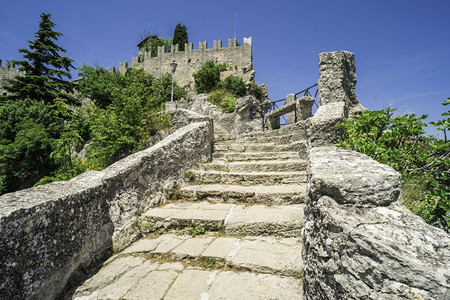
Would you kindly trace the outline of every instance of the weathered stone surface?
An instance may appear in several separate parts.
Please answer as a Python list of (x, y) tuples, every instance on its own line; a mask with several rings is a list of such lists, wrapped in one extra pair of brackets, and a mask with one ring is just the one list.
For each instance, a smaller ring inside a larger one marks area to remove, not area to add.
[(200, 114), (213, 118), (215, 126), (232, 136), (237, 137), (253, 131), (262, 131), (262, 124), (261, 113), (266, 111), (268, 107), (266, 104), (270, 101), (267, 97), (257, 101), (253, 96), (247, 96), (237, 99), (234, 112), (229, 114), (225, 114), (215, 105), (207, 101), (207, 95), (201, 94), (193, 98), (195, 99), (188, 105), (188, 109)]
[(308, 198), (305, 207), (305, 228), (303, 237), (304, 287), (304, 299), (412, 299), (416, 297), (427, 299), (446, 299), (450, 293), (450, 237), (444, 231), (425, 224), (423, 220), (413, 214), (400, 203), (400, 175), (389, 167), (378, 163), (365, 155), (332, 147), (322, 147), (310, 149)]
[(183, 172), (199, 163), (210, 159), (213, 139), (212, 125), (209, 121), (189, 125), (180, 129), (153, 147), (129, 156), (100, 172), (92, 171), (65, 182), (58, 182), (0, 196), (0, 272), (2, 276), (0, 283), (0, 294), (7, 299), (33, 298), (52, 299), (64, 288), (68, 279), (80, 266), (87, 266), (113, 250), (123, 249), (138, 237), (141, 233), (131, 225), (140, 211), (164, 202), (174, 183), (183, 177)]
[(233, 235), (243, 235), (243, 234), (252, 236), (265, 235), (270, 235), (284, 237), (299, 237), (301, 229), (303, 228), (303, 205), (297, 204), (298, 205), (278, 206), (267, 207), (260, 205), (255, 205), (247, 207), (237, 206), (236, 207), (225, 224), (226, 232)]
[(447, 233), (439, 229), (429, 226), (398, 203), (394, 203), (388, 206), (362, 208), (340, 204), (330, 197), (323, 196), (306, 210), (307, 218), (305, 225), (303, 261), (304, 261), (304, 289), (305, 299), (412, 299), (416, 294), (426, 299), (447, 299), (450, 292), (450, 239)]
[(212, 274), (216, 274), (208, 271), (198, 270), (186, 270), (179, 275), (168, 292), (164, 299), (202, 299), (202, 295), (208, 288), (208, 282)]
[(319, 54), (319, 69), (320, 75), (318, 83), (319, 99), (320, 106), (337, 102), (344, 102), (348, 108), (355, 105), (359, 104), (358, 100), (355, 93), (356, 77), (355, 69), (354, 54), (347, 51), (339, 51), (337, 52), (328, 52)]
[(336, 144), (338, 141), (338, 137), (335, 133), (334, 128), (335, 125), (341, 122), (344, 118), (348, 117), (348, 111), (345, 102), (336, 102), (320, 106), (316, 112), (313, 117), (306, 119), (307, 125), (307, 138), (309, 147), (316, 147)]
[(389, 166), (377, 162), (366, 155), (353, 151), (341, 149), (333, 146), (328, 147), (317, 147), (312, 149), (309, 153), (309, 195), (314, 202), (324, 195), (332, 197), (340, 204), (353, 204), (359, 206), (369, 206), (388, 205), (397, 200), (401, 190), (401, 175)]
[(193, 185), (184, 187), (180, 190), (184, 198), (194, 201), (199, 201), (206, 200), (216, 202), (229, 201), (233, 202), (278, 204), (276, 205), (303, 203), (306, 193), (306, 186), (297, 184), (269, 185), (251, 185), (247, 186), (241, 185), (230, 185), (209, 184), (205, 185)]
[(264, 274), (243, 273), (225, 272), (220, 272), (214, 279), (208, 291), (207, 290), (208, 299), (234, 299), (238, 300), (243, 299), (284, 299), (288, 300), (295, 299), (302, 299), (301, 286), (300, 280), (287, 277), (279, 277), (274, 275)]

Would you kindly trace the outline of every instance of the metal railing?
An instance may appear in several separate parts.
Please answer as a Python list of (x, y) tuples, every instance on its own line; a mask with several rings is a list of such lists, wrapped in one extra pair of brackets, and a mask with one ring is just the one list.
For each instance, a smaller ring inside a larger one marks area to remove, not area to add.
[[(316, 100), (314, 103), (318, 109), (317, 99), (318, 91), (317, 87), (318, 85), (317, 83), (295, 94), (295, 99), (298, 99), (298, 96), (310, 96), (316, 98)], [(287, 98), (285, 98), (278, 100), (270, 102), (270, 106), (266, 113), (265, 113), (263, 117), (263, 131), (265, 128), (265, 115), (266, 114), (279, 108), (284, 105), (285, 105), (286, 99)], [(286, 125), (287, 121), (285, 115), (284, 115), (280, 117), (281, 125)], [(314, 88), (316, 88), (315, 90), (314, 92)]]

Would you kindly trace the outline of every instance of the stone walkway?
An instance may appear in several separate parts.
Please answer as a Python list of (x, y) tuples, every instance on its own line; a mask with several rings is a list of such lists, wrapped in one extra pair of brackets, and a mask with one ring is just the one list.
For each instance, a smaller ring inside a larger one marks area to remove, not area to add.
[(306, 161), (298, 154), (301, 147), (301, 137), (290, 134), (272, 136), (261, 133), (237, 140), (216, 131), (216, 142), (213, 162), (203, 165), (197, 170), (191, 170), (192, 183), (179, 189), (180, 199), (160, 207), (146, 211), (140, 218), (140, 227), (147, 235), (104, 263), (103, 268), (76, 290), (73, 300), (91, 299), (302, 299), (301, 231), (303, 224), (303, 204), (306, 191)]

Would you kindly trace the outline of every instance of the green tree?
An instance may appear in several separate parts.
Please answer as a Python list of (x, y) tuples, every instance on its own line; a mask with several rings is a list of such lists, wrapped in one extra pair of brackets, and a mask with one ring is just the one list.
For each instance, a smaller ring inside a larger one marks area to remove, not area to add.
[[(87, 94), (98, 95), (95, 91), (99, 90), (98, 87), (106, 84), (107, 88), (100, 96), (104, 103), (109, 103), (105, 106), (93, 106), (90, 111), (90, 116), (88, 121), (91, 139), (91, 144), (88, 149), (88, 163), (90, 169), (101, 169), (113, 162), (133, 152), (141, 150), (148, 146), (152, 135), (159, 130), (171, 126), (167, 116), (163, 113), (164, 103), (170, 100), (171, 92), (171, 77), (169, 73), (160, 78), (156, 78), (140, 69), (129, 68), (125, 74), (115, 73), (111, 78), (115, 80), (106, 83), (102, 81), (110, 77), (105, 70), (96, 70), (85, 65), (82, 69), (83, 81), (90, 83), (80, 87), (81, 94)], [(179, 99), (185, 94), (183, 89), (175, 85), (174, 90), (174, 98)], [(97, 99), (93, 98), (95, 104)]]
[(185, 44), (189, 43), (188, 42), (188, 38), (187, 27), (178, 23), (175, 28), (173, 38), (173, 43), (174, 45), (178, 45), (178, 50), (180, 51), (184, 51), (185, 49)]
[(41, 178), (50, 174), (56, 167), (55, 162), (49, 157), (52, 150), (52, 144), (61, 129), (55, 121), (55, 117), (53, 111), (44, 103), (29, 99), (18, 99), (16, 100), (8, 100), (0, 106), (0, 194), (8, 192), (12, 192), (18, 189), (30, 187)]
[(53, 30), (54, 24), (51, 20), (51, 15), (42, 13), (40, 16), (39, 30), (35, 33), (36, 40), (32, 41), (28, 41), (29, 45), (29, 49), (19, 49), (19, 52), (24, 53), (23, 57), (27, 60), (15, 62), (19, 65), (19, 70), (25, 73), (9, 81), (9, 83), (5, 88), (8, 92), (12, 93), (11, 99), (23, 99), (27, 98), (48, 103), (53, 103), (56, 98), (62, 98), (66, 99), (70, 102), (75, 103), (75, 98), (69, 95), (73, 91), (74, 85), (69, 81), (71, 78), (70, 69), (73, 68), (73, 60), (67, 57), (60, 56), (67, 51), (55, 43), (62, 34)]

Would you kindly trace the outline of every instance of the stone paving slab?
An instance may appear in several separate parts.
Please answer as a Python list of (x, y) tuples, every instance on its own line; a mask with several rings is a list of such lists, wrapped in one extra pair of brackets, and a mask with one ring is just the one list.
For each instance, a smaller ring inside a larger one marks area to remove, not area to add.
[(299, 204), (300, 205), (278, 206), (269, 207), (261, 205), (255, 205), (247, 207), (239, 206), (235, 208), (233, 213), (225, 226), (227, 234), (236, 235), (251, 235), (255, 236), (260, 235), (274, 235), (284, 237), (300, 237), (301, 231), (303, 227), (303, 205)]
[[(300, 238), (250, 237), (245, 237), (241, 238), (231, 237), (203, 236), (191, 237), (181, 236), (170, 234), (165, 234), (155, 238), (144, 238), (136, 242), (131, 246), (123, 251), (122, 254), (170, 254), (173, 258), (186, 259), (201, 257), (212, 258), (235, 268), (265, 273), (278, 274), (289, 276), (295, 276), (301, 273), (302, 262), (301, 257), (302, 248)], [(163, 244), (163, 247), (154, 246), (157, 244)]]
[(268, 203), (278, 205), (299, 203), (303, 203), (306, 196), (306, 184), (300, 184), (268, 185), (252, 185), (248, 186), (240, 185), (210, 184), (204, 185), (193, 185), (182, 187), (180, 191), (184, 199), (192, 201), (201, 201), (206, 200), (214, 202), (233, 201), (237, 202), (264, 203)]
[[(302, 293), (301, 280), (295, 277), (288, 277), (270, 274), (257, 274), (253, 273), (217, 270), (205, 270), (195, 267), (186, 267), (179, 263), (165, 263), (161, 264), (151, 259), (147, 259), (138, 266), (129, 267), (127, 272), (111, 273), (109, 277), (104, 277), (106, 266), (76, 290), (72, 299), (77, 300), (100, 300), (107, 299), (112, 300), (121, 299), (125, 300), (158, 299), (302, 299)], [(127, 257), (118, 257), (114, 260), (123, 263)], [(102, 286), (92, 284), (100, 281), (104, 282)]]
[(208, 298), (206, 299), (234, 299), (238, 300), (247, 299), (275, 299), (282, 300), (302, 299), (302, 288), (300, 280), (290, 277), (282, 277), (266, 274), (240, 273), (229, 272), (219, 272), (214, 278), (210, 287), (207, 292)]

